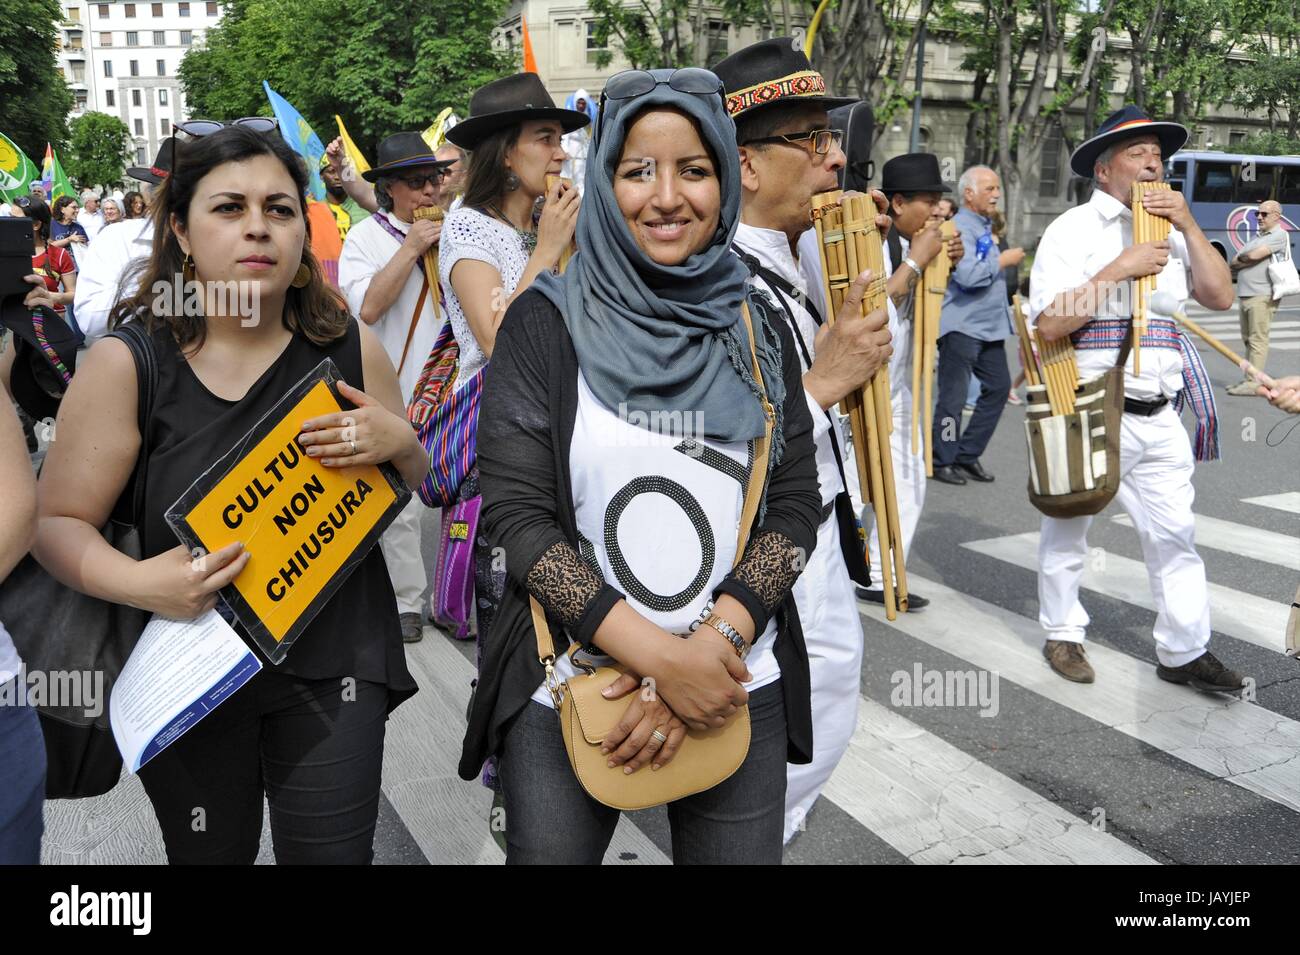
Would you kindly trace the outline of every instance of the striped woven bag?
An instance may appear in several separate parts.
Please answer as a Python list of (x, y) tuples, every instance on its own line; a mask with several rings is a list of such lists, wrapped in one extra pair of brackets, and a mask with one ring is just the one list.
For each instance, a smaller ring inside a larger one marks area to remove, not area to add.
[(459, 349), (449, 322), (445, 322), (419, 378), (408, 411), (408, 418), (415, 427), (421, 443), (430, 453), (430, 471), (417, 490), (422, 501), (429, 507), (446, 507), (455, 503), (460, 486), (475, 463), (478, 414), (483, 375), (482, 369), (458, 388), (454, 387), (459, 365)]

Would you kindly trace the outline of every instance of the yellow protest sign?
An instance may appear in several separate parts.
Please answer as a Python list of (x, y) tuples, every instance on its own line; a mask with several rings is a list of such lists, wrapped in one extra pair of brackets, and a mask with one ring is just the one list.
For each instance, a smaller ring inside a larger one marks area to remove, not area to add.
[(334, 362), (326, 360), (301, 382), (226, 455), (204, 474), (168, 512), (166, 517), (182, 540), (200, 556), (240, 540), (250, 554), (246, 568), (221, 594), (273, 663), (281, 663), (292, 643), (363, 558), (411, 495), (391, 465), (327, 468), (306, 454), (296, 441), (304, 420), (344, 410), (333, 385), (339, 378)]

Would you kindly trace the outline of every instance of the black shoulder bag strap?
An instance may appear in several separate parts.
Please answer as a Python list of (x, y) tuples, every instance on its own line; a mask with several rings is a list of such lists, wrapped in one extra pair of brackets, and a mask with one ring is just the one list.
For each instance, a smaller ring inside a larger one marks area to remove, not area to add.
[[(130, 497), (124, 493), (115, 508), (114, 521), (139, 528), (145, 509), (146, 476), (149, 451), (149, 426), (158, 386), (158, 368), (152, 339), (139, 321), (131, 321), (110, 332), (110, 336), (123, 341), (131, 351), (136, 365), (138, 383), (137, 421), (141, 439), (141, 444), (132, 478)], [(130, 499), (130, 515), (123, 511), (123, 502)]]
[[(867, 557), (865, 533), (858, 516), (854, 512), (838, 436), (839, 424), (832, 410), (824, 410), (830, 425), (829, 435), (843, 490), (837, 493), (834, 506), (840, 531), (840, 541), (845, 565), (851, 579), (863, 587), (871, 587), (870, 565)], [(787, 299), (800, 300), (819, 327), (824, 323), (821, 316), (809, 297), (799, 291), (789, 282), (760, 263), (758, 259), (736, 247), (732, 247), (750, 270), (751, 274), (763, 279), (772, 291), (786, 319), (807, 368), (811, 368), (812, 362), (810, 351)]]

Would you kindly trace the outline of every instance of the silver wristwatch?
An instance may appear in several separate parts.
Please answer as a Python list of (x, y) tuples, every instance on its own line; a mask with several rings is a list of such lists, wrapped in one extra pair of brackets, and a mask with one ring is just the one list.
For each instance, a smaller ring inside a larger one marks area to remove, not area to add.
[(703, 624), (712, 628), (719, 633), (730, 642), (742, 661), (747, 657), (751, 646), (746, 643), (740, 634), (727, 620), (716, 614), (710, 614)]

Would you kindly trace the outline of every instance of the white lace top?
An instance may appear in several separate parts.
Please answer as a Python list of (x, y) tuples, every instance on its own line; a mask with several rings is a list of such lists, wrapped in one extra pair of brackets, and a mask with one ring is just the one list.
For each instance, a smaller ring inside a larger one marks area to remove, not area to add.
[(515, 229), (479, 211), (461, 206), (445, 216), (439, 246), (439, 275), (445, 295), (447, 309), (453, 332), (460, 349), (460, 364), (455, 386), (459, 388), (487, 363), (487, 357), (472, 331), (451, 283), (451, 273), (455, 264), (463, 259), (482, 261), (497, 269), (503, 281), (503, 297), (507, 298), (513, 294), (527, 265), (528, 254), (518, 233)]

